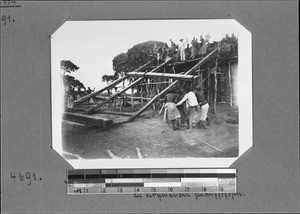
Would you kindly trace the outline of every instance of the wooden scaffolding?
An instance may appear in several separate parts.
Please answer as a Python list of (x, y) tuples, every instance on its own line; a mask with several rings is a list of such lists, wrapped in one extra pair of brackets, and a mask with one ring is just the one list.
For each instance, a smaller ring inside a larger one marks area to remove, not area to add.
[[(142, 114), (143, 112), (157, 101), (159, 101), (161, 96), (176, 85), (177, 85), (179, 81), (187, 81), (191, 83), (197, 78), (201, 85), (204, 81), (202, 75), (203, 69), (199, 67), (209, 60), (214, 54), (218, 52), (218, 48), (216, 48), (203, 58), (201, 59), (193, 60), (194, 66), (188, 70), (176, 74), (173, 66), (171, 65), (175, 64), (172, 59), (167, 60), (158, 66), (151, 66), (152, 62), (151, 61), (131, 72), (127, 72), (125, 76), (118, 79), (109, 85), (98, 91), (94, 92), (79, 99), (74, 102), (74, 108), (78, 107), (92, 98), (98, 100), (97, 96), (106, 91), (112, 89), (122, 82), (132, 80), (127, 87), (125, 87), (119, 91), (107, 97), (100, 100), (97, 103), (80, 114), (81, 118), (86, 116), (91, 119), (90, 115), (98, 111), (105, 104), (115, 104), (117, 99), (124, 100), (124, 95), (127, 90), (131, 89), (131, 96), (126, 98), (131, 100), (131, 105), (134, 106), (135, 101), (148, 102), (143, 107), (136, 112), (132, 113), (126, 113), (118, 112), (122, 115), (128, 116), (127, 122), (131, 122)], [(139, 96), (134, 97), (134, 88), (138, 88), (140, 86)], [(173, 73), (169, 72), (165, 72), (167, 66), (171, 67), (174, 71)], [(216, 79), (216, 70), (214, 73)], [(218, 62), (216, 60), (216, 68)], [(177, 64), (185, 64), (181, 62)], [(217, 93), (215, 89), (213, 93)], [(217, 103), (215, 99), (213, 103)], [(110, 113), (105, 111), (102, 113)], [(216, 94), (213, 98), (216, 99)], [(215, 82), (215, 88), (217, 83)], [(119, 114), (116, 111), (115, 114)], [(68, 117), (72, 117), (69, 114)], [(214, 109), (216, 108), (214, 104)], [(146, 96), (142, 95), (146, 94)], [(155, 80), (157, 81), (150, 81)]]

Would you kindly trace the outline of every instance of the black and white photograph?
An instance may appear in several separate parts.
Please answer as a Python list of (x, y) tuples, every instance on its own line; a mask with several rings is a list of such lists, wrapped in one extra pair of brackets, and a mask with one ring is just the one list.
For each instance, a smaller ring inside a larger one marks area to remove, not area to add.
[(0, 22), (1, 76), (1, 212), (6, 213), (286, 213), (299, 213), (299, 2), (294, 0), (286, 1), (177, 1), (28, 1), (0, 0), (1, 18)]
[[(251, 34), (235, 20), (114, 20), (92, 21), (67, 21), (51, 36), (52, 125), (53, 139), (53, 148), (75, 167), (83, 164), (86, 168), (102, 162), (111, 167), (110, 163), (135, 164), (152, 167), (152, 163), (158, 166), (172, 165), (191, 166), (227, 166), (252, 146), (252, 101), (251, 92), (252, 88), (251, 77)], [(82, 163), (90, 163), (88, 167)]]

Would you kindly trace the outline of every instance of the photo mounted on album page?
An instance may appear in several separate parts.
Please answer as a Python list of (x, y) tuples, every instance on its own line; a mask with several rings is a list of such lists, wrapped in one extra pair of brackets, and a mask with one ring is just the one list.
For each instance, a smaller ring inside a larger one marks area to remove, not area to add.
[(53, 148), (68, 162), (75, 168), (145, 168), (228, 167), (240, 156), (252, 146), (252, 58), (251, 33), (234, 19), (177, 19), (175, 20), (110, 20), (88, 21), (66, 21), (51, 37), (51, 70), (52, 124)]

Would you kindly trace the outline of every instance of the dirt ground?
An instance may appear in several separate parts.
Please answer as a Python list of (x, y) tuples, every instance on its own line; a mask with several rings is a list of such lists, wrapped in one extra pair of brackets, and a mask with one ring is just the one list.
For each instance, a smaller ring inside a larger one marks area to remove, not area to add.
[[(167, 122), (163, 122), (163, 112), (160, 116), (157, 111), (151, 111), (145, 112), (143, 117), (139, 118), (134, 121), (129, 123), (117, 124), (112, 129), (103, 130), (96, 128), (88, 128), (81, 126), (72, 125), (63, 123), (63, 150), (66, 152), (64, 156), (68, 159), (80, 158), (87, 159), (108, 159), (116, 157), (121, 158), (187, 158), (191, 157), (195, 158), (204, 157), (238, 157), (238, 111), (224, 106), (219, 106), (216, 114), (209, 114), (210, 124), (206, 129), (201, 129), (194, 124), (192, 132), (188, 131), (186, 124), (182, 124), (181, 129), (173, 131)], [(98, 115), (113, 119), (116, 121), (124, 119), (123, 116), (111, 115)]]

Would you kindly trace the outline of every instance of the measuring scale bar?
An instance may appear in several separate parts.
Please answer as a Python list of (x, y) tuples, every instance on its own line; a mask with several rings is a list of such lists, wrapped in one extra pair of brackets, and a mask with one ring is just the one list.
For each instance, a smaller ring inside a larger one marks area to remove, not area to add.
[(142, 170), (138, 171), (130, 170), (86, 170), (79, 171), (73, 170), (68, 171), (67, 194), (132, 194), (143, 193), (237, 193), (236, 182), (236, 169), (230, 169), (176, 169), (166, 170), (157, 169), (153, 170)]

